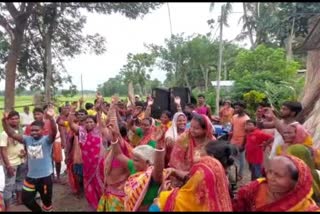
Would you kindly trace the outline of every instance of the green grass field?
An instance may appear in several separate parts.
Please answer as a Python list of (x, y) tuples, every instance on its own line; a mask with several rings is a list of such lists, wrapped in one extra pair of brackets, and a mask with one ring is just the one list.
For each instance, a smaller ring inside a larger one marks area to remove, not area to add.
[[(33, 104), (33, 96), (16, 96), (15, 99), (15, 106), (17, 107), (14, 109), (20, 113), (23, 112), (23, 106), (30, 105), (30, 111), (31, 113), (34, 107)], [(76, 96), (71, 98), (67, 97), (59, 96), (60, 97), (56, 97), (57, 102), (55, 103), (58, 107), (59, 106), (63, 105), (66, 101), (70, 102), (79, 100), (81, 96)], [(4, 105), (4, 98), (2, 95), (0, 98), (0, 109), (1, 119), (4, 111), (4, 109), (3, 111)], [(95, 96), (94, 95), (90, 96), (86, 96), (85, 94), (84, 99), (85, 103), (88, 102), (94, 103)], [(105, 97), (104, 99), (108, 102), (110, 102), (111, 98), (109, 97)], [(2, 125), (0, 122), (0, 131), (2, 131)], [(58, 111), (56, 108), (56, 113), (58, 113)], [(121, 99), (126, 99), (122, 97), (121, 97)]]

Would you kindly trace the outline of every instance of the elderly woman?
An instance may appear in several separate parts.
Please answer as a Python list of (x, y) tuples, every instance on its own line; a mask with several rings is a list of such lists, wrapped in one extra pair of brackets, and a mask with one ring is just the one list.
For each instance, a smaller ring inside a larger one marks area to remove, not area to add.
[(276, 149), (276, 153), (277, 155), (281, 154), (285, 154), (287, 149), (290, 145), (297, 144), (301, 144), (311, 148), (313, 143), (312, 139), (302, 126), (301, 124), (297, 123), (292, 123), (285, 128), (282, 135), (284, 143), (285, 144), (278, 145)]
[[(218, 142), (214, 141), (207, 144), (202, 153), (201, 157), (195, 163), (188, 174), (185, 174), (179, 170), (171, 169), (171, 175), (181, 177), (187, 179), (187, 182), (180, 188), (176, 188), (172, 190), (161, 192), (159, 197), (156, 201), (157, 206), (159, 207), (161, 211), (232, 211), (232, 206), (231, 199), (229, 194), (227, 177), (226, 174), (226, 170), (233, 162), (230, 156), (232, 152), (228, 145), (223, 142)], [(219, 149), (220, 154), (215, 153)], [(215, 159), (216, 155), (219, 159)]]
[(163, 179), (164, 157), (165, 152), (164, 147), (164, 141), (162, 140), (164, 133), (159, 127), (152, 137), (157, 144), (155, 149), (149, 145), (141, 145), (134, 148), (132, 152), (134, 158), (130, 159), (122, 153), (119, 143), (120, 138), (116, 132), (113, 132), (113, 141), (111, 142), (113, 155), (124, 165), (126, 166), (130, 173), (130, 177), (128, 179), (125, 183), (124, 188), (125, 197), (124, 202), (124, 207), (125, 211), (147, 211), (149, 207), (152, 203), (154, 199), (157, 195)]
[(234, 211), (276, 211), (280, 212), (291, 211), (313, 211), (320, 210), (312, 198), (313, 189), (312, 188), (312, 175), (308, 166), (301, 160), (292, 156), (280, 155), (282, 156), (277, 156), (270, 160), (270, 162), (266, 172), (266, 178), (261, 178), (251, 182), (245, 186), (239, 189), (236, 197), (233, 201), (233, 207)]
[(320, 201), (320, 178), (315, 167), (315, 164), (312, 158), (312, 154), (309, 148), (303, 145), (299, 144), (294, 144), (296, 145), (292, 145), (287, 148), (287, 153), (291, 155), (295, 156), (304, 161), (309, 167), (311, 171), (313, 179), (313, 190), (314, 192), (312, 197), (318, 204)]

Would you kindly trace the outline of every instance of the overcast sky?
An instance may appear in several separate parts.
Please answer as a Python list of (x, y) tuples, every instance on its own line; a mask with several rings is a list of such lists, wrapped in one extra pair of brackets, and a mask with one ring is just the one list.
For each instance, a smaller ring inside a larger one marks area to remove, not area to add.
[[(83, 78), (83, 89), (96, 90), (97, 85), (104, 82), (118, 74), (121, 68), (126, 62), (126, 57), (128, 53), (139, 53), (147, 51), (143, 44), (148, 44), (152, 43), (163, 46), (165, 38), (170, 38), (170, 28), (167, 3), (162, 6), (162, 7), (146, 15), (141, 19), (131, 20), (119, 14), (103, 15), (89, 14), (87, 17), (87, 23), (83, 33), (98, 33), (105, 37), (107, 42), (107, 50), (105, 54), (99, 56), (93, 55), (83, 55), (77, 56), (73, 59), (65, 61), (65, 66), (80, 91), (80, 75), (82, 72)], [(169, 3), (173, 34), (185, 32), (185, 35), (199, 34), (205, 34), (211, 31), (206, 21), (212, 18), (216, 19), (220, 13), (221, 3), (216, 3), (213, 11), (209, 12), (210, 3)], [(233, 3), (233, 11), (228, 20), (230, 27), (224, 29), (224, 39), (232, 40), (241, 32), (241, 26), (238, 22), (242, 12), (242, 3)], [(157, 70), (152, 73), (152, 79), (155, 77), (162, 81), (165, 79), (165, 72)], [(219, 36), (219, 30), (212, 30), (215, 37)], [(4, 90), (4, 80), (1, 80), (0, 89)], [(244, 47), (245, 42), (240, 43)]]

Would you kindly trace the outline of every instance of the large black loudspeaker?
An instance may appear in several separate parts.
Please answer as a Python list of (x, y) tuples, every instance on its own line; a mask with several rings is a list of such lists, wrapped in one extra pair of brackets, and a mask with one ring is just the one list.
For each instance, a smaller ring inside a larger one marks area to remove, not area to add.
[(169, 109), (172, 113), (173, 114), (177, 112), (176, 104), (174, 102), (174, 98), (175, 96), (179, 96), (181, 99), (181, 104), (182, 110), (183, 110), (186, 104), (191, 103), (191, 93), (189, 88), (185, 87), (174, 87), (169, 89), (170, 93), (170, 109)]
[(170, 93), (168, 89), (158, 88), (153, 88), (152, 91), (152, 96), (154, 100), (154, 103), (151, 108), (151, 117), (158, 119), (160, 118), (162, 112), (170, 109)]

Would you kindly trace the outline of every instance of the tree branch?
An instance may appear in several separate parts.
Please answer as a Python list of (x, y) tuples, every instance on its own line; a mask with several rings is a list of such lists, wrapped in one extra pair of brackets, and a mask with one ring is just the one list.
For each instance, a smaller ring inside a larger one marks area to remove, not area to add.
[(13, 28), (10, 26), (8, 22), (5, 18), (5, 17), (0, 14), (0, 24), (7, 32), (10, 36), (11, 40), (15, 39), (14, 38)]
[(24, 2), (22, 2), (20, 6), (20, 12), (24, 12), (26, 7), (26, 3)]
[(7, 9), (12, 17), (13, 17), (14, 20), (16, 20), (16, 19), (20, 14), (20, 13), (16, 8), (13, 3), (14, 2), (6, 2), (5, 4), (7, 8)]

